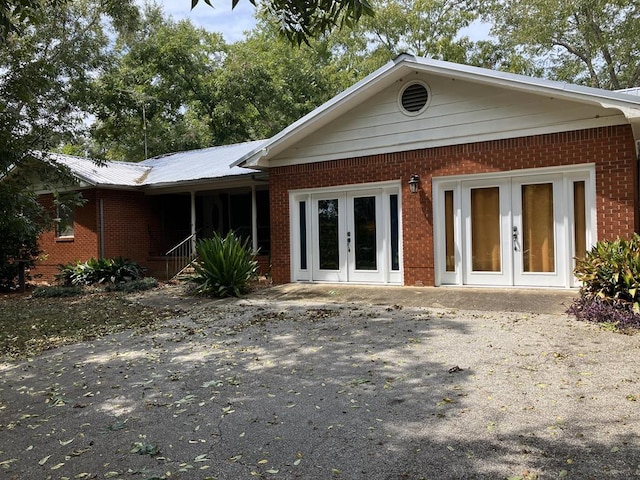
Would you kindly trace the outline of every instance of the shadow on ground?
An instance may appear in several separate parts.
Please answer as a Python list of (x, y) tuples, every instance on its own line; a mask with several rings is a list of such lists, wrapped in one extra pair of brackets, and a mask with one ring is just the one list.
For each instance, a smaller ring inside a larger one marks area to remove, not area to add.
[(639, 423), (636, 396), (640, 397), (636, 364), (639, 338), (605, 332), (562, 316), (513, 313), (462, 312), (444, 309), (335, 303), (274, 302), (258, 298), (197, 304), (187, 315), (154, 329), (113, 335), (90, 343), (64, 347), (24, 362), (8, 362), (0, 365), (0, 466), (6, 479), (76, 478), (177, 479), (325, 479), (332, 478), (365, 479), (628, 478), (640, 474)]

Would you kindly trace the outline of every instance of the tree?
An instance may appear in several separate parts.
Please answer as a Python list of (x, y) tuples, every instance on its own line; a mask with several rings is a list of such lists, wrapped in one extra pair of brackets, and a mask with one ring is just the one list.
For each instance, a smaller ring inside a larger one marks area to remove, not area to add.
[(485, 15), (494, 25), (492, 33), (498, 36), (501, 42), (520, 49), (525, 54), (544, 67), (548, 76), (556, 79), (581, 83), (594, 87), (616, 89), (640, 85), (640, 4), (634, 0), (576, 0), (572, 2), (561, 0), (532, 0), (525, 2), (512, 2), (500, 0), (489, 2)]
[[(135, 17), (131, 2), (113, 2), (106, 0), (78, 0), (71, 2), (54, 2), (45, 16), (31, 18), (31, 23), (23, 23), (19, 34), (15, 31), (3, 32), (5, 42), (0, 45), (0, 169), (0, 236), (2, 243), (0, 254), (0, 269), (13, 264), (17, 257), (32, 257), (38, 233), (45, 227), (44, 218), (27, 186), (33, 182), (55, 184), (64, 170), (50, 168), (39, 169), (43, 162), (32, 163), (36, 157), (46, 160), (46, 153), (65, 141), (72, 140), (84, 127), (84, 107), (87, 103), (88, 87), (91, 77), (106, 59), (105, 52), (109, 39), (105, 31), (105, 19), (111, 18), (123, 28), (130, 26)], [(7, 2), (1, 6), (6, 10)]]
[(465, 61), (465, 37), (460, 37), (460, 31), (477, 18), (475, 0), (374, 0), (375, 17), (366, 18), (353, 30), (357, 34), (364, 33), (373, 51), (383, 50), (392, 58), (403, 52), (409, 52), (418, 56), (457, 61)]
[[(280, 33), (292, 42), (299, 45), (344, 26), (350, 27), (356, 24), (362, 16), (373, 16), (373, 10), (368, 0), (269, 0), (261, 4), (269, 13), (272, 19), (278, 25)], [(192, 0), (192, 9), (198, 4), (200, 0)], [(232, 0), (232, 9), (238, 4), (239, 0)], [(207, 5), (212, 6), (212, 0), (203, 0)], [(258, 0), (249, 0), (254, 6), (258, 5)]]
[(215, 80), (215, 86), (210, 97), (212, 116), (218, 123), (217, 129), (234, 132), (234, 141), (265, 138), (272, 136), (352, 84), (351, 74), (334, 63), (335, 58), (326, 39), (311, 39), (308, 44), (296, 46), (280, 36), (269, 20), (269, 12), (261, 12), (258, 24), (245, 40), (231, 45), (221, 73)]
[(175, 22), (165, 17), (160, 7), (153, 5), (144, 8), (140, 27), (136, 32), (119, 36), (113, 51), (113, 61), (93, 83), (93, 104), (88, 110), (97, 118), (91, 130), (92, 142), (90, 153), (95, 157), (116, 160), (138, 161), (160, 154), (203, 147), (222, 141), (213, 134), (210, 119), (204, 110), (202, 102), (209, 102), (209, 79), (219, 74), (226, 56), (227, 47), (221, 35), (196, 28), (188, 21)]

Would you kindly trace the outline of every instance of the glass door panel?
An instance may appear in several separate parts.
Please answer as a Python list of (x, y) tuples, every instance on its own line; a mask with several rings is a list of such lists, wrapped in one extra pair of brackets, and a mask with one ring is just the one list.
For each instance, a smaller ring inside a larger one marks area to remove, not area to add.
[(347, 281), (346, 265), (347, 249), (345, 222), (345, 194), (332, 194), (313, 196), (312, 201), (311, 224), (312, 250), (306, 254), (311, 256), (312, 271), (311, 279), (322, 281)]
[(382, 213), (382, 191), (376, 190), (358, 193), (351, 193), (347, 195), (347, 206), (348, 210), (347, 223), (347, 269), (349, 281), (372, 283), (385, 282), (384, 272), (389, 262), (385, 260), (388, 253), (384, 250), (385, 223)]
[(319, 268), (323, 270), (338, 270), (340, 264), (339, 239), (339, 206), (338, 199), (318, 200), (318, 238)]
[(555, 272), (555, 233), (553, 187), (552, 183), (521, 185), (522, 211), (522, 252), (523, 272)]
[(566, 244), (566, 231), (562, 206), (563, 180), (560, 175), (543, 175), (512, 179), (513, 242), (514, 285), (531, 286), (562, 286), (565, 282), (566, 248), (561, 247)]
[(448, 190), (444, 192), (444, 213), (445, 235), (445, 272), (456, 272), (455, 242), (455, 224), (454, 201), (454, 190)]
[(463, 224), (462, 236), (464, 256), (462, 268), (463, 278), (463, 283), (473, 285), (506, 285), (512, 281), (512, 257), (510, 251), (510, 216), (509, 179), (498, 179), (490, 183), (483, 181), (475, 181), (463, 182), (461, 195)]
[(479, 272), (499, 272), (501, 268), (501, 261), (500, 194), (499, 187), (490, 187), (488, 188), (477, 188), (471, 189), (471, 256), (472, 270)]
[(376, 196), (369, 196), (367, 197), (358, 197), (353, 199), (354, 233), (353, 252), (355, 256), (355, 270), (377, 270), (377, 246), (376, 207)]
[(574, 220), (574, 240), (575, 258), (585, 258), (587, 252), (586, 241), (587, 234), (586, 221), (586, 206), (585, 185), (585, 181), (577, 181), (573, 183), (573, 198), (574, 202), (573, 206)]

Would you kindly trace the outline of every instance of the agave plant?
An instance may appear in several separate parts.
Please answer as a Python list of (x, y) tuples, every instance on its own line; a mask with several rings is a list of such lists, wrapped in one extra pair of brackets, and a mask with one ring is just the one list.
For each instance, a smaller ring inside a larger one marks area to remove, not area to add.
[(247, 291), (257, 271), (257, 262), (254, 254), (248, 245), (249, 238), (242, 241), (231, 230), (224, 238), (216, 232), (212, 238), (202, 239), (196, 244), (196, 251), (199, 259), (194, 266), (196, 274), (194, 280), (198, 285), (196, 292), (217, 297), (239, 296)]

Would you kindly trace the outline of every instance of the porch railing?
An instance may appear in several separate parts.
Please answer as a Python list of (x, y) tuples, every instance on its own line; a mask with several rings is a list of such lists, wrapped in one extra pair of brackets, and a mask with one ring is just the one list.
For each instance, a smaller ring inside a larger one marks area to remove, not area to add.
[(195, 250), (197, 231), (181, 241), (165, 253), (166, 271), (166, 276), (167, 280), (174, 278), (177, 276), (189, 267), (197, 257), (196, 248)]

